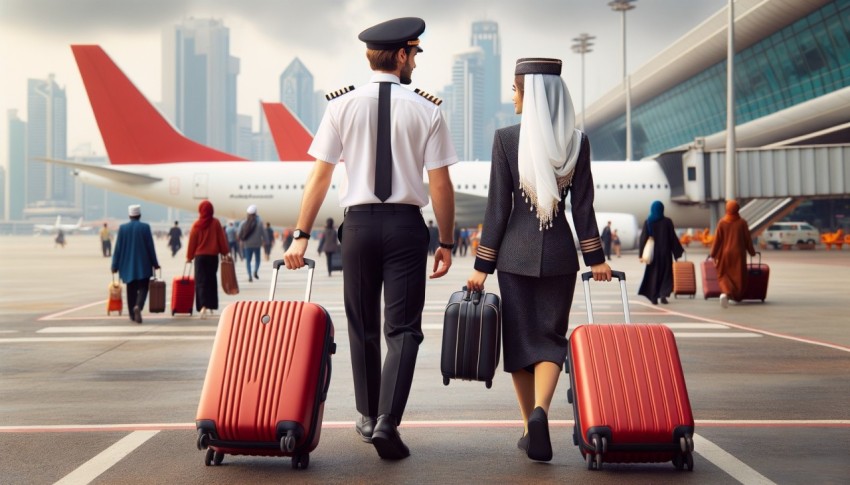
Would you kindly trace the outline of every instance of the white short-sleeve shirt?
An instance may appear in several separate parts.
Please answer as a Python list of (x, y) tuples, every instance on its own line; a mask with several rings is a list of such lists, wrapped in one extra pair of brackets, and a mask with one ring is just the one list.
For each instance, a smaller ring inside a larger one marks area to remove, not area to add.
[(317, 159), (334, 164), (343, 161), (348, 181), (340, 187), (340, 206), (345, 207), (362, 204), (381, 202), (374, 193), (379, 82), (392, 82), (391, 93), (391, 141), (393, 161), (392, 167), (392, 195), (384, 202), (410, 204), (422, 207), (428, 204), (428, 196), (423, 179), (423, 169), (432, 170), (458, 162), (449, 131), (438, 105), (401, 86), (396, 75), (375, 72), (369, 83), (333, 99), (328, 105), (308, 153)]

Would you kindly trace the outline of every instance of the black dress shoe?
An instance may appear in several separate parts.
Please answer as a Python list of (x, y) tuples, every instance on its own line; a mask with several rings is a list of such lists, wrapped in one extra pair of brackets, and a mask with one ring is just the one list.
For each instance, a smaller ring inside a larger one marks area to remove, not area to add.
[(662, 297), (661, 296), (660, 301), (662, 304), (667, 304), (669, 303), (666, 297)]
[(523, 450), (521, 451), (527, 452), (528, 448), (529, 440), (528, 434), (525, 434), (518, 440), (517, 445), (518, 449)]
[(549, 432), (548, 423), (548, 419), (544, 410), (540, 407), (536, 407), (533, 411), (528, 421), (528, 441), (527, 456), (533, 460), (542, 461), (550, 461), (552, 458), (552, 449)]
[(393, 416), (384, 414), (378, 417), (377, 421), (372, 434), (372, 443), (375, 447), (380, 457), (384, 459), (396, 460), (408, 457), (410, 454), (408, 447), (403, 443), (397, 429), (396, 419)]
[(141, 310), (138, 305), (133, 308), (133, 317), (134, 321), (138, 324), (141, 324), (142, 322)]
[(367, 417), (362, 415), (355, 421), (355, 429), (357, 433), (365, 443), (372, 443), (372, 439), (373, 431), (375, 427), (376, 423), (376, 418)]

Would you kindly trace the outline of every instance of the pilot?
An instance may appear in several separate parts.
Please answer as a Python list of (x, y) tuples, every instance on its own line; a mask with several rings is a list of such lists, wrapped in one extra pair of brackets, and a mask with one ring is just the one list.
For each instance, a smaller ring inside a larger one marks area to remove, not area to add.
[[(284, 256), (287, 269), (302, 267), (310, 231), (328, 189), (335, 165), (343, 159), (348, 182), (340, 191), (340, 203), (347, 211), (339, 232), (345, 248), (343, 255), (344, 298), (349, 334), (357, 410), (361, 414), (354, 426), (363, 441), (373, 444), (382, 459), (401, 459), (410, 455), (397, 430), (409, 396), (419, 344), (423, 341), (421, 314), (424, 306), (429, 234), (420, 209), (428, 203), (428, 194), (422, 176), (423, 168), (428, 170), (430, 194), (438, 225), (440, 242), (434, 258), (432, 279), (446, 275), (451, 263), (454, 194), (448, 167), (458, 161), (437, 98), (421, 91), (411, 91), (401, 86), (410, 84), (425, 23), (421, 18), (395, 18), (362, 31), (358, 38), (366, 44), (366, 56), (374, 73), (368, 85), (342, 89), (328, 96), (330, 101), (308, 153), (318, 159), (307, 183), (293, 243)], [(381, 294), (384, 290), (384, 335), (388, 349), (383, 367), (381, 361)]]

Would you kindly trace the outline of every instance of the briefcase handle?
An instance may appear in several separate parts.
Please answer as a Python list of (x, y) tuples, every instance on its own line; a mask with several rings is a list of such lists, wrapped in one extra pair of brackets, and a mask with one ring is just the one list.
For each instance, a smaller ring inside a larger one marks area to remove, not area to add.
[[(626, 276), (625, 272), (611, 270), (612, 278), (616, 278), (620, 281), (621, 296), (623, 304), (625, 323), (631, 323), (630, 318), (628, 302), (628, 297), (626, 287)], [(588, 323), (592, 324), (593, 320), (589, 281), (593, 276), (593, 272), (586, 272), (581, 275), (583, 283), (587, 313), (588, 317)]]
[[(305, 265), (308, 267), (308, 271), (306, 291), (304, 301), (309, 302), (310, 301), (313, 278), (315, 267), (315, 260), (304, 258)], [(273, 272), (269, 296), (269, 301), (273, 301), (280, 267), (285, 265), (285, 261), (282, 259), (278, 259), (273, 262)]]

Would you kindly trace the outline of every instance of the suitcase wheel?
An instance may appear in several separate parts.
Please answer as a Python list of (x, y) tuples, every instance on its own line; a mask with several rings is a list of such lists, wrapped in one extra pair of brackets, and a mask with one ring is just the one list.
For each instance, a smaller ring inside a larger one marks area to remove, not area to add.
[(292, 434), (291, 430), (288, 434), (282, 437), (280, 443), (280, 447), (281, 451), (287, 453), (291, 453), (294, 451), (296, 444), (296, 437)]
[(448, 387), (450, 380), (448, 377), (444, 376), (443, 377), (443, 384)]
[(688, 471), (693, 471), (694, 465), (693, 457), (692, 453), (688, 452), (689, 453), (675, 455), (673, 459), (673, 463), (674, 467), (678, 470), (683, 470), (686, 466)]
[(567, 393), (567, 399), (569, 404), (571, 404), (573, 403), (573, 399), (572, 388), (568, 388)]
[(210, 437), (211, 436), (207, 434), (203, 432), (199, 433), (196, 445), (199, 450), (203, 450), (209, 448)]
[(306, 469), (309, 465), (309, 454), (297, 454), (292, 457), (292, 469)]
[(489, 389), (492, 387), (492, 380), (487, 380), (485, 384), (486, 388)]
[(206, 453), (204, 462), (206, 466), (216, 465), (215, 466), (221, 465), (224, 457), (224, 453), (215, 451), (211, 448), (209, 448)]

